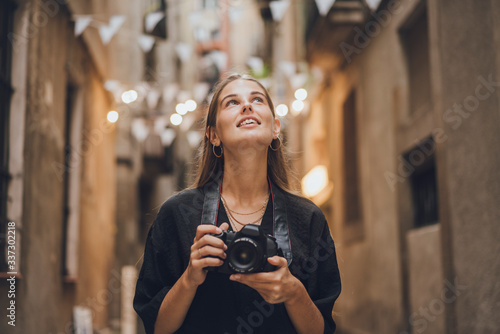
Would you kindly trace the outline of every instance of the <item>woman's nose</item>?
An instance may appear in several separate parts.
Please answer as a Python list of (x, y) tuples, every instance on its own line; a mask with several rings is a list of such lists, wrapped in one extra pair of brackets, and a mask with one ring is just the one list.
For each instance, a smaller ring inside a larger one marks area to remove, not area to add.
[(248, 111), (252, 111), (252, 108), (250, 103), (245, 103), (243, 107), (242, 113), (243, 112)]

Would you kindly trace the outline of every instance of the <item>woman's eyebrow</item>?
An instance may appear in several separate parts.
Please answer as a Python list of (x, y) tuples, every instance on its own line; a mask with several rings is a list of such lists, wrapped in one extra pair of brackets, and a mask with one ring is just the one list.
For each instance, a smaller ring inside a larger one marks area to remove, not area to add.
[(263, 92), (257, 91), (252, 91), (251, 94), (252, 95), (258, 94), (263, 96), (264, 98), (265, 96), (265, 94), (261, 93)]
[(223, 103), (225, 99), (232, 97), (234, 97), (238, 95), (236, 94), (230, 94), (226, 96), (221, 100), (220, 105), (222, 106)]

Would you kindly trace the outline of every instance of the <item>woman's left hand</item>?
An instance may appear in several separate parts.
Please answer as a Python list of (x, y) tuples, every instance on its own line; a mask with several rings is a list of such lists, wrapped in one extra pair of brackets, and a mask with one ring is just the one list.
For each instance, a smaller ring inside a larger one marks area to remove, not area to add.
[(247, 274), (232, 274), (230, 277), (231, 280), (239, 282), (248, 286), (256, 290), (266, 302), (273, 304), (290, 301), (297, 295), (300, 282), (289, 270), (286, 259), (278, 256), (273, 256), (267, 260), (271, 264), (277, 266), (276, 270), (272, 272), (266, 272)]

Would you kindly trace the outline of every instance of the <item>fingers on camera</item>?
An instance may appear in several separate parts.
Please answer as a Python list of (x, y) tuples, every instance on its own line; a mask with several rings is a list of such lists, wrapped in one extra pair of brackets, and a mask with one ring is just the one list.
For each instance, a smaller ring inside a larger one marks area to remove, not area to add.
[(201, 255), (201, 257), (205, 257), (209, 256), (214, 257), (218, 257), (222, 259), (226, 259), (226, 255), (223, 249), (217, 247), (213, 247), (213, 246), (208, 245), (200, 248), (199, 255)]
[(223, 260), (217, 257), (205, 257), (199, 261), (203, 263), (202, 267), (203, 266), (204, 268), (208, 267), (212, 267), (219, 266), (223, 264)]
[(203, 244), (204, 245), (210, 245), (215, 247), (222, 248), (226, 249), (227, 247), (223, 241), (211, 235), (204, 235), (200, 240)]
[(194, 241), (201, 239), (202, 237), (208, 233), (219, 234), (223, 231), (222, 230), (214, 225), (200, 225), (197, 227), (196, 234)]

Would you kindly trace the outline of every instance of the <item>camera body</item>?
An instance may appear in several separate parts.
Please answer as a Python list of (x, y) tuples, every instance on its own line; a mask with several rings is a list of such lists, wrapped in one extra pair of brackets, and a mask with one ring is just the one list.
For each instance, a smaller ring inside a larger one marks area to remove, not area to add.
[(269, 272), (276, 270), (276, 266), (270, 264), (267, 260), (268, 258), (276, 255), (283, 256), (281, 249), (277, 245), (276, 239), (272, 236), (265, 234), (259, 225), (249, 224), (244, 226), (239, 232), (225, 231), (217, 235), (211, 234), (225, 242), (228, 248), (226, 252), (227, 256), (222, 265), (217, 267), (208, 267), (207, 270), (215, 272), (230, 274), (237, 273), (246, 273)]

